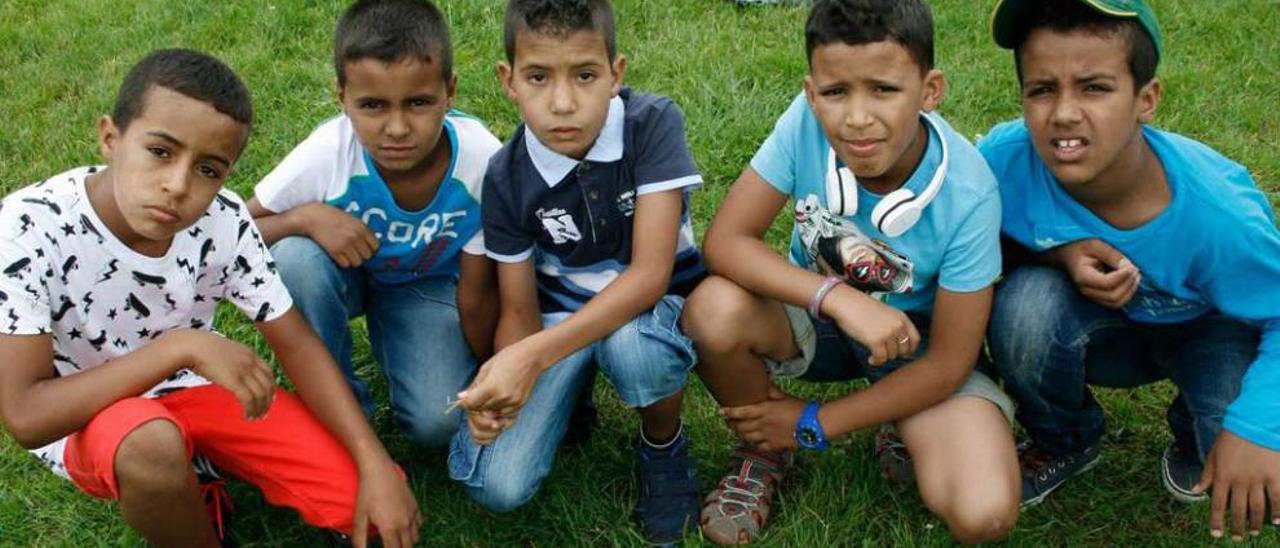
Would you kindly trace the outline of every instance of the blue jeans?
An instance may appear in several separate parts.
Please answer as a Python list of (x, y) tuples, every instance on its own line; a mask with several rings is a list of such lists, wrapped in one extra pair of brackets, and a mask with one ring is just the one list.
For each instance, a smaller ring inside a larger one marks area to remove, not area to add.
[(1170, 378), (1179, 392), (1167, 411), (1167, 419), (1176, 443), (1206, 457), (1220, 431), (1226, 408), (1237, 397), (1244, 374), (1256, 356), (1260, 335), (1256, 328), (1216, 313), (1191, 321), (1173, 324), (1134, 323), (1121, 311), (1106, 308), (1085, 298), (1063, 271), (1041, 266), (1027, 266), (1012, 271), (997, 288), (989, 335), (991, 354), (1007, 391), (1018, 402), (1017, 417), (1034, 443), (1053, 455), (1078, 452), (1100, 440), (1104, 432), (1104, 414), (1086, 385), (1128, 388)]
[[(449, 460), (450, 477), (464, 484), (473, 498), (484, 507), (497, 512), (511, 511), (521, 506), (533, 497), (552, 467), (559, 441), (563, 437), (578, 394), (590, 376), (591, 368), (599, 367), (628, 406), (636, 408), (646, 407), (675, 394), (683, 388), (696, 358), (691, 341), (681, 333), (678, 324), (683, 304), (682, 297), (667, 295), (650, 311), (641, 314), (608, 336), (570, 355), (542, 373), (512, 427), (487, 446), (476, 445), (464, 421), (452, 442)], [(543, 328), (550, 328), (568, 318), (570, 313), (543, 314)]]
[(456, 281), (446, 278), (429, 278), (398, 285), (381, 284), (361, 268), (340, 268), (320, 246), (308, 238), (290, 237), (278, 241), (271, 250), (283, 279), (297, 307), (337, 361), (366, 415), (373, 415), (373, 399), (368, 385), (354, 373), (352, 361), (352, 336), (348, 320), (365, 314), (373, 357), (383, 368), (389, 386), (392, 410), (401, 429), (414, 443), (443, 448), (462, 421), (461, 411), (443, 414), (448, 401), (467, 386), (476, 369), (475, 360), (463, 335), (456, 303)]

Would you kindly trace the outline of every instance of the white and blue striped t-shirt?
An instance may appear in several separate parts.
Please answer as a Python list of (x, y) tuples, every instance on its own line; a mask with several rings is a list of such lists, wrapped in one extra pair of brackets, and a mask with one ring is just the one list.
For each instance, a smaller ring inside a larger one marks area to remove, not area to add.
[(480, 256), (485, 253), (480, 214), (481, 187), (489, 158), (502, 145), (479, 120), (452, 110), (444, 119), (443, 131), (452, 146), (450, 165), (436, 194), (427, 207), (416, 211), (405, 210), (397, 205), (391, 191), (377, 170), (374, 162), (360, 142), (348, 117), (341, 115), (322, 124), (255, 187), (255, 194), (260, 203), (270, 211), (281, 212), (310, 203), (322, 202), (347, 212), (363, 221), (379, 240), (380, 246), (375, 256), (361, 266), (379, 282), (389, 284), (404, 283), (425, 277), (458, 275), (460, 251)]

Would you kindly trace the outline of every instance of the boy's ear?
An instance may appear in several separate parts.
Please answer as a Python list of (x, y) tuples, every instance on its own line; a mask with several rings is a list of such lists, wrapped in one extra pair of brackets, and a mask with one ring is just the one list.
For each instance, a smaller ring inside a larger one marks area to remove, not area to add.
[(611, 69), (614, 79), (611, 94), (616, 97), (620, 92), (623, 85), (626, 68), (626, 59), (624, 55), (618, 54), (611, 65)]
[(922, 105), (922, 111), (929, 112), (936, 110), (945, 96), (947, 88), (947, 83), (945, 75), (941, 70), (935, 68), (928, 71), (925, 75), (923, 82)]
[(120, 133), (112, 118), (108, 115), (104, 115), (99, 118), (97, 126), (98, 132), (98, 142), (102, 156), (110, 165), (114, 150), (120, 138)]
[(333, 88), (335, 96), (341, 105), (345, 105), (345, 98), (344, 87), (335, 79), (333, 82)]
[(514, 102), (517, 98), (516, 93), (513, 87), (514, 70), (510, 64), (504, 61), (498, 61), (496, 68), (500, 83), (509, 100)]
[(449, 108), (453, 108), (456, 97), (458, 79), (458, 75), (455, 73), (451, 75), (450, 80), (447, 85), (447, 104)]
[(1154, 119), (1155, 113), (1162, 99), (1162, 87), (1158, 78), (1154, 78), (1139, 90), (1136, 99), (1138, 103), (1138, 119), (1140, 123), (1151, 123)]
[(803, 87), (806, 98), (811, 107), (814, 103), (816, 93), (814, 84), (811, 75), (806, 74), (803, 81)]

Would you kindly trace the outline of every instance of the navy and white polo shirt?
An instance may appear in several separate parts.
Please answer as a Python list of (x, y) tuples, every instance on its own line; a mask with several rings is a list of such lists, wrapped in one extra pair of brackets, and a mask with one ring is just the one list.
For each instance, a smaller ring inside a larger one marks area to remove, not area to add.
[(706, 273), (695, 242), (690, 220), (688, 194), (703, 181), (685, 142), (683, 118), (676, 104), (664, 97), (624, 90), (610, 102), (608, 116), (600, 135), (582, 162), (550, 150), (522, 125), (511, 140), (491, 159), (483, 186), (482, 213), (487, 253), (492, 259), (509, 264), (534, 259), (542, 313), (577, 310), (614, 280), (631, 262), (635, 204), (638, 195), (680, 189), (686, 192), (669, 294), (686, 295)]

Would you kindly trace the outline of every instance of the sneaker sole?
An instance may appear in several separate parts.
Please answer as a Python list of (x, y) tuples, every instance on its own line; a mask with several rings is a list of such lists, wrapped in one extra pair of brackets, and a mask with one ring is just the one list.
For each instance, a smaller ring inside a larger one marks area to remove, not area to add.
[(1166, 461), (1163, 457), (1161, 460), (1161, 469), (1162, 483), (1167, 492), (1177, 501), (1186, 504), (1197, 504), (1205, 502), (1209, 500), (1208, 494), (1197, 494), (1178, 487), (1173, 481)]
[[(1065, 480), (1056, 485), (1037, 496), (1023, 501), (1020, 505), (1021, 510), (1039, 505), (1047, 496), (1055, 491), (1067, 481)], [(1078, 470), (1070, 476), (1068, 478), (1077, 476), (1086, 472), (1097, 466), (1101, 460), (1101, 453), (1099, 452), (1098, 456), (1086, 463)]]

